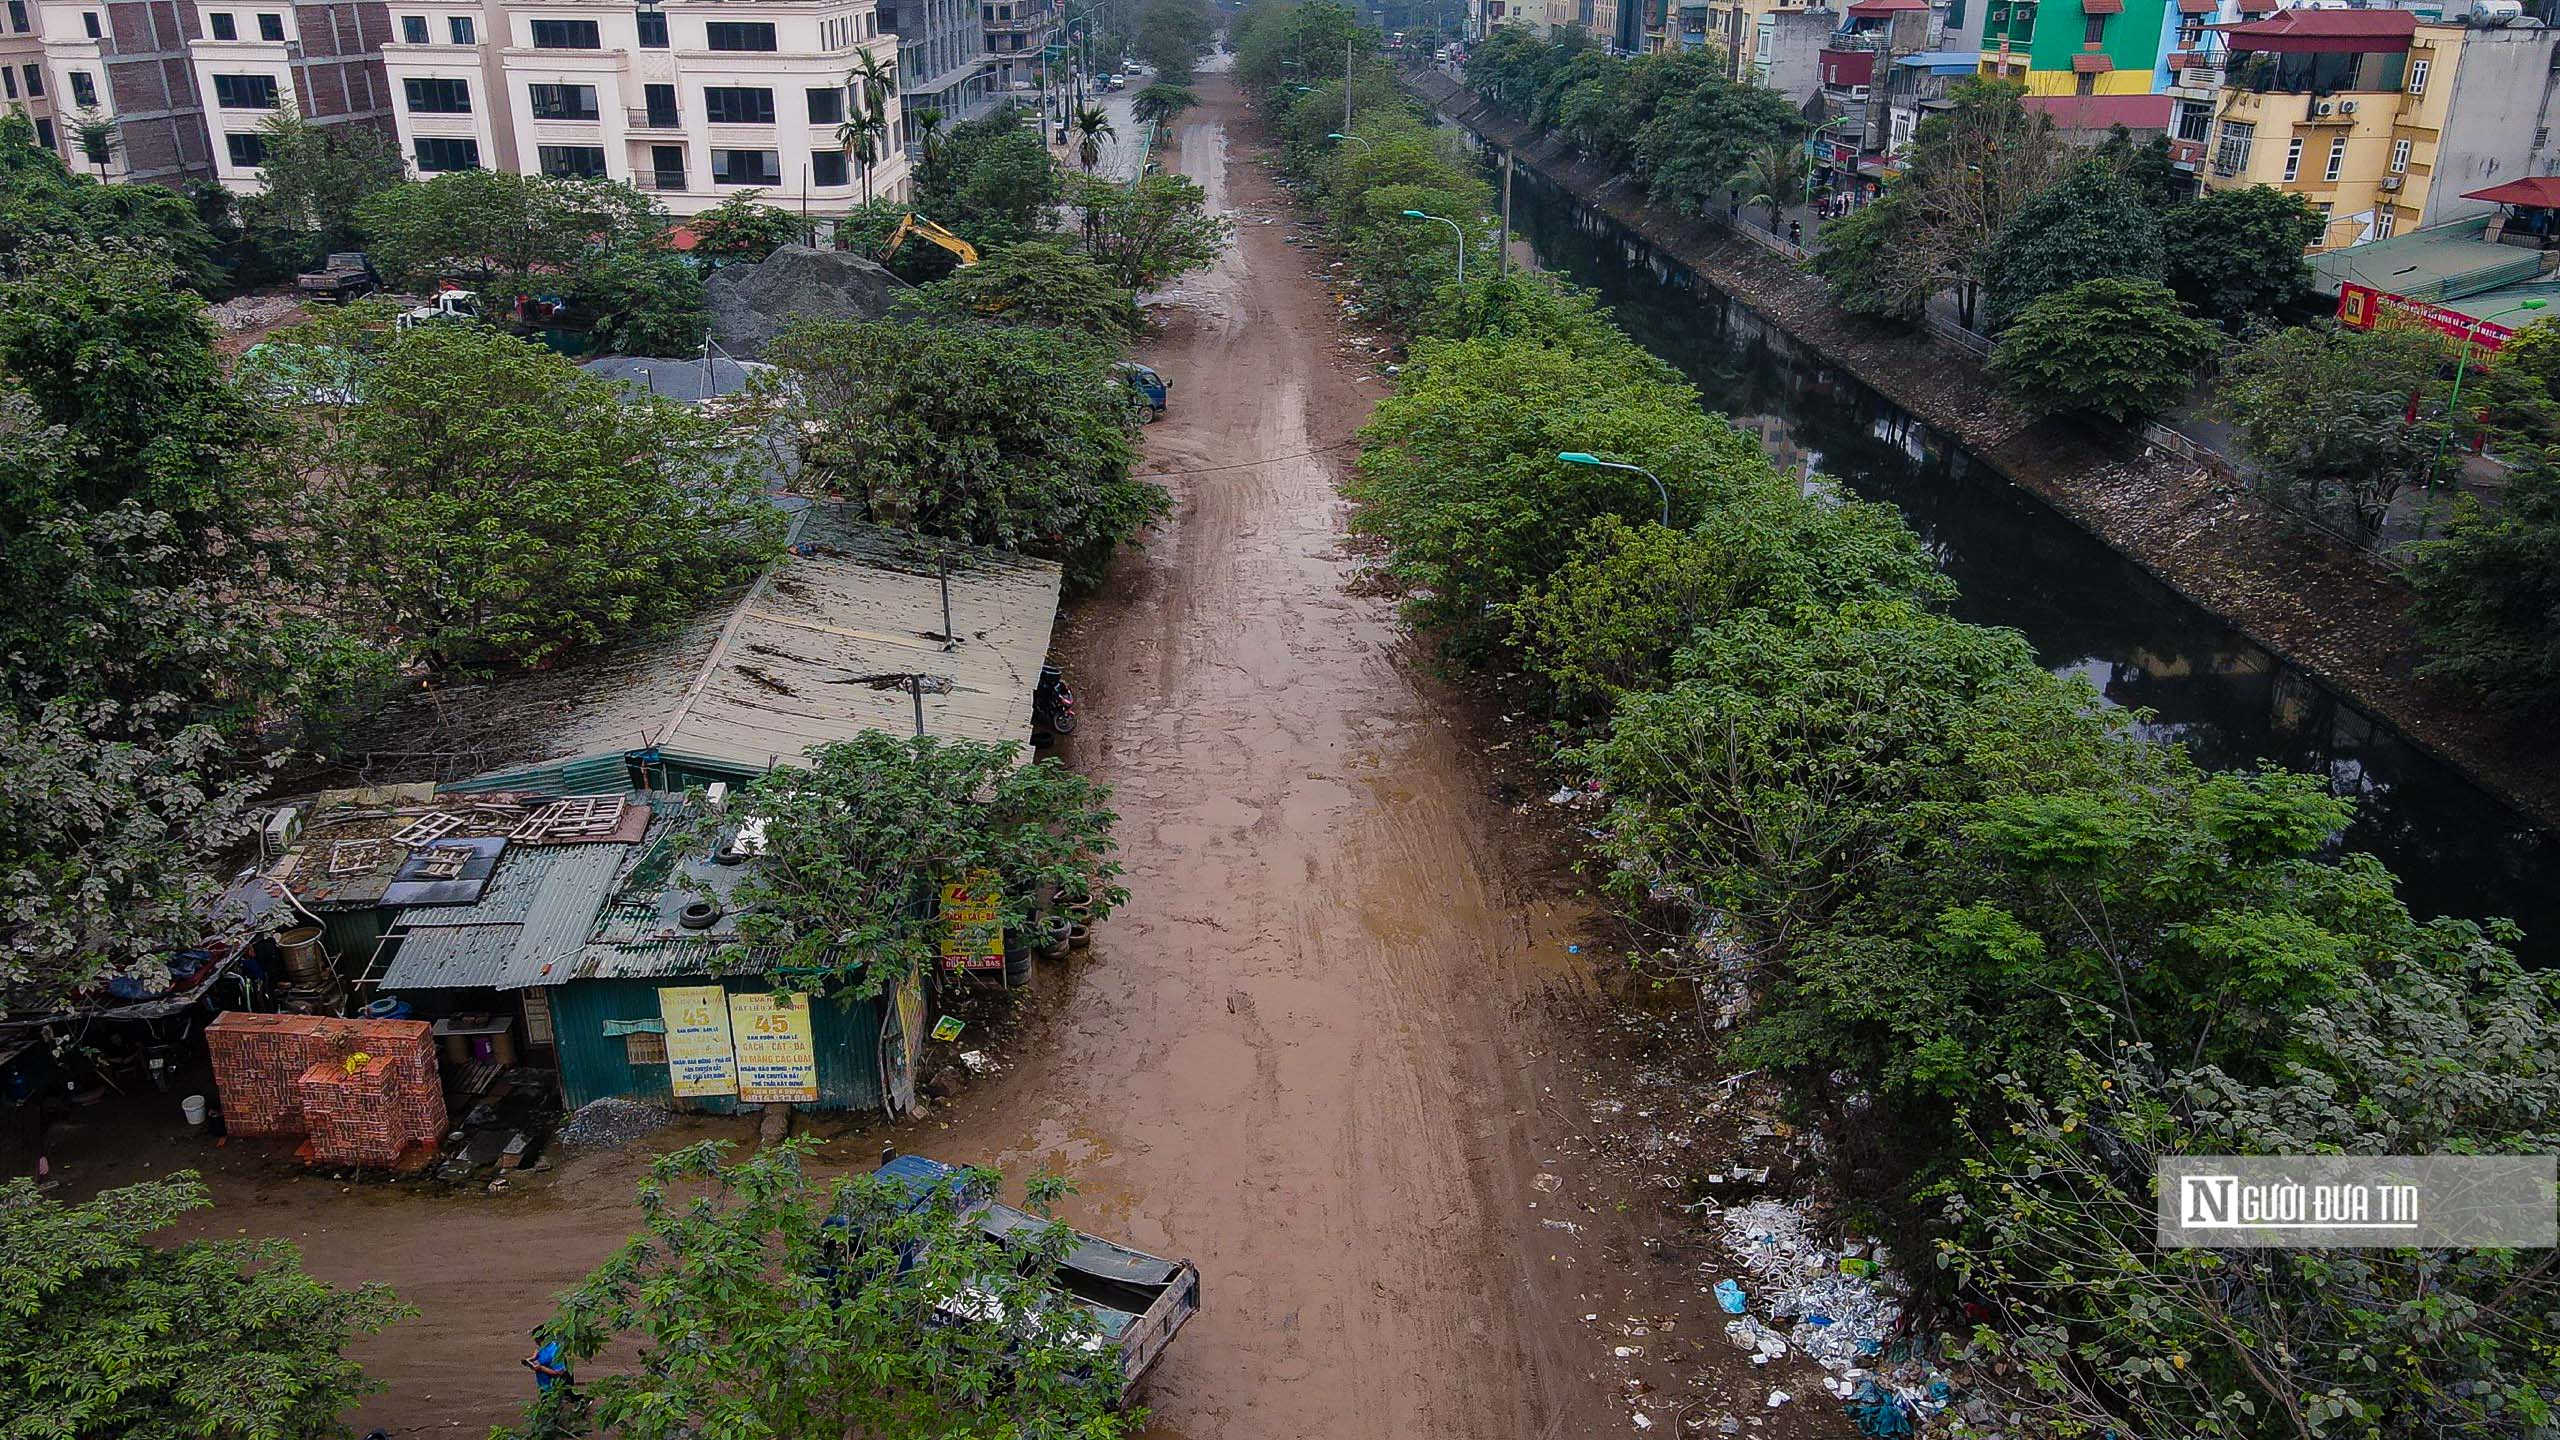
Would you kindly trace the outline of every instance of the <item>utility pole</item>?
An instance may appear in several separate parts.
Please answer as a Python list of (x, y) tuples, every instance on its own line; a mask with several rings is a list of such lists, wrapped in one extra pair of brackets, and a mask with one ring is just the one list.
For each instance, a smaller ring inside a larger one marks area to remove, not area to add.
[(1353, 76), (1353, 34), (1346, 34), (1345, 107), (1343, 130), (1346, 135), (1351, 132), (1353, 113), (1352, 82)]
[(922, 684), (925, 677), (920, 674), (911, 673), (908, 678), (914, 708), (914, 733), (917, 738), (923, 738), (926, 733), (922, 703)]
[(1497, 277), (1508, 275), (1508, 249), (1511, 236), (1514, 159), (1514, 151), (1506, 146), (1503, 155), (1501, 211), (1501, 224), (1498, 238)]

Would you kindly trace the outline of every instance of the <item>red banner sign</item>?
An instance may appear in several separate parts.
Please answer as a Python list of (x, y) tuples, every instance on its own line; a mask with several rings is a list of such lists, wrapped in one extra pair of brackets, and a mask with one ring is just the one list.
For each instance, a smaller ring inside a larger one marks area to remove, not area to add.
[(2343, 283), (2336, 317), (2346, 327), (2366, 331), (2380, 324), (2427, 327), (2456, 340), (2470, 339), (2481, 351), (2495, 353), (2514, 333), (2513, 328), (2474, 318), (2456, 311), (2359, 284)]

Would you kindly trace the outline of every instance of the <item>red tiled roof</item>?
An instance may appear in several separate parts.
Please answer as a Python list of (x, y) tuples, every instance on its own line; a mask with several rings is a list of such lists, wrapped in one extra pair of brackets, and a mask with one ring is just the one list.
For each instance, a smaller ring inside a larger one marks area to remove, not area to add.
[(2225, 32), (2231, 50), (2300, 53), (2349, 53), (2406, 50), (2418, 23), (2414, 12), (2403, 10), (2341, 10), (2296, 8), (2283, 10), (2263, 18), (2215, 28)]
[(2215, 13), (2217, 6), (2216, 0), (2178, 0), (2177, 7), (2179, 13), (2190, 15), (2209, 15)]
[(2121, 14), (2124, 8), (2123, 0), (2082, 0), (2082, 10), (2085, 15), (2112, 15)]
[(2176, 100), (2165, 93), (2092, 96), (2055, 95), (2026, 97), (2022, 103), (2028, 112), (2050, 117), (2059, 129), (2067, 131), (2104, 131), (2120, 124), (2136, 134), (2167, 130)]
[(2104, 54), (2083, 53), (2072, 55), (2072, 67), (2073, 73), (2084, 74), (2106, 73), (2114, 69), (2112, 59)]
[(2560, 175), (2518, 179), (2476, 192), (2465, 192), (2461, 198), (2485, 200), (2493, 203), (2546, 208), (2560, 208)]
[(1849, 16), (1862, 18), (1886, 15), (1904, 11), (1929, 9), (1928, 0), (1856, 0), (1846, 8)]

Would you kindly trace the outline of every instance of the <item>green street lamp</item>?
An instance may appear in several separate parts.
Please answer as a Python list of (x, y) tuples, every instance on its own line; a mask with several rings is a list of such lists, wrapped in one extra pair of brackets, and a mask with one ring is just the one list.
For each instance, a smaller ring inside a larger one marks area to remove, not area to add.
[(2426, 473), (2426, 488), (2433, 489), (2460, 414), (2460, 398), (2469, 358), (2476, 344), (2480, 327), (2501, 316), (2521, 311), (2544, 309), (2548, 302), (2542, 299), (2528, 299), (2490, 314), (2472, 318), (2465, 334), (2448, 403), (2448, 413), (2443, 436)]
[(1661, 501), (1661, 524), (1668, 529), (1671, 524), (1671, 504), (1667, 489), (1660, 477), (1650, 470), (1633, 464), (1606, 460), (1585, 452), (1560, 452), (1556, 457), (1560, 462), (1578, 466), (1642, 474), (1654, 484)]
[(1350, 135), (1339, 132), (1331, 132), (1325, 137), (1331, 141), (1369, 146), (1371, 142), (1365, 137)]
[(1810, 207), (1813, 182), (1812, 146), (1819, 141), (1824, 131), (1836, 126), (1851, 123), (1863, 124), (1863, 117), (1844, 115), (1816, 126), (1806, 139), (1806, 147), (1808, 164), (1804, 185), (1804, 204)]
[(1448, 225), (1457, 239), (1457, 254), (1456, 283), (1463, 289), (1465, 282), (1466, 242), (1464, 229), (1456, 221), (1414, 209), (1406, 209), (1401, 214), (1406, 218), (1432, 220)]

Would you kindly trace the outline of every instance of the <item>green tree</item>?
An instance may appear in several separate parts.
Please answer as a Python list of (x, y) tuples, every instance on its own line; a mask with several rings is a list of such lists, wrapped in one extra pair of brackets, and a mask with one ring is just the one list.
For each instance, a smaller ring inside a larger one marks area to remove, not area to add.
[(1189, 82), (1197, 60), (1215, 33), (1217, 21), (1213, 12), (1199, 0), (1150, 0), (1138, 9), (1131, 28), (1135, 57), (1156, 72), (1156, 78), (1162, 85), (1176, 86)]
[(1010, 106), (955, 128), (941, 144), (939, 159), (918, 173), (916, 208), (987, 250), (1046, 233), (1063, 193), (1063, 178), (1039, 135), (1025, 123), (1024, 112)]
[(2434, 653), (2424, 670), (2453, 678), (2514, 711), (2538, 716), (2560, 705), (2560, 469), (2546, 453), (2527, 459), (2514, 470), (2502, 502), (2492, 510), (2466, 500), (2441, 536), (2414, 546), (2406, 575), (2419, 596), (2416, 617)]
[(617, 354), (647, 356), (699, 355), (709, 333), (708, 301), (701, 273), (683, 256), (668, 248), (650, 246), (616, 250), (592, 256), (578, 275), (570, 296), (572, 307), (595, 316), (595, 334), (605, 349)]
[(101, 180), (122, 149), (120, 125), (116, 119), (92, 106), (74, 112), (67, 126), (73, 146), (96, 169)]
[(355, 216), (365, 198), (406, 182), (406, 169), (394, 135), (365, 124), (313, 125), (290, 107), (273, 111), (258, 129), (266, 150), (260, 169), (266, 181), (263, 191), (242, 204), (243, 220), (252, 230), (270, 225), (303, 237), (303, 252), (311, 257), (358, 247), (362, 236)]
[(1165, 513), (1169, 502), (1161, 487), (1129, 477), (1135, 454), (1130, 393), (1114, 371), (1115, 347), (1088, 334), (1035, 327), (805, 320), (776, 341), (768, 356), (790, 376), (809, 474), (857, 503), (867, 519), (924, 533), (1061, 560), (1080, 584), (1095, 580), (1114, 549)]
[(1802, 145), (1790, 140), (1775, 140), (1754, 149), (1744, 166), (1731, 179), (1731, 186), (1742, 191), (1742, 204), (1766, 206), (1771, 233), (1776, 233), (1786, 203), (1801, 202), (1808, 173), (1808, 162)]
[(2182, 400), (2220, 348), (2220, 331), (2186, 314), (2176, 295), (2159, 282), (2133, 279), (2090, 279), (2041, 296), (2018, 313), (2004, 329), (1990, 359), (1990, 370), (2016, 399), (2040, 412), (2097, 414), (2121, 422), (2161, 412)]
[(1085, 247), (1118, 285), (1137, 292), (1151, 289), (1215, 261), (1233, 235), (1233, 221), (1229, 216), (1207, 212), (1205, 194), (1197, 183), (1180, 175), (1154, 174), (1129, 184), (1082, 177), (1069, 201), (1085, 215)]
[(2323, 326), (2277, 330), (2254, 341), (2229, 361), (2216, 388), (2217, 411), (2234, 426), (2241, 456), (2253, 467), (2253, 484), (2291, 510), (2342, 522), (2370, 541), (2378, 537), (2393, 499), (2421, 479), (2443, 428), (2430, 412), (2445, 344), (2431, 333), (2391, 327), (2359, 332)]
[(1240, 81), (1254, 91), (1269, 91), (1287, 83), (1308, 83), (1341, 73), (1347, 53), (1363, 60), (1376, 55), (1381, 33), (1363, 24), (1354, 10), (1333, 0), (1294, 0), (1290, 3), (1256, 5), (1239, 15), (1230, 25), (1230, 42), (1237, 55), (1235, 71)]
[(2025, 85), (2017, 81), (1965, 79), (1950, 87), (1945, 108), (1924, 117), (1916, 128), (1903, 179), (1893, 188), (1901, 203), (1888, 217), (1897, 224), (1889, 242), (1906, 256), (1912, 281), (1896, 287), (1897, 293), (1916, 291), (1924, 298), (1949, 288), (1956, 292), (1959, 321), (1971, 327), (1996, 246), (2022, 206), (2045, 190), (2070, 163), (2070, 150), (2055, 136), (2049, 121), (2024, 110)]
[(1102, 143), (1105, 138), (1116, 138), (1116, 130), (1103, 110), (1096, 107), (1087, 107), (1078, 111), (1073, 119), (1072, 130), (1081, 168), (1089, 175), (1099, 162), (1102, 152)]
[(0, 1185), (0, 1258), (12, 1279), (0, 1308), (0, 1392), (10, 1396), (10, 1425), (24, 1435), (128, 1437), (139, 1440), (332, 1440), (345, 1434), (339, 1416), (373, 1386), (342, 1352), (350, 1338), (375, 1333), (409, 1313), (380, 1285), (338, 1292), (304, 1274), (295, 1248), (283, 1240), (209, 1240), (157, 1247), (150, 1238), (185, 1215), (211, 1205), (209, 1190), (193, 1172), (181, 1171), (165, 1180), (109, 1190), (84, 1203), (66, 1206), (43, 1196), (30, 1178)]
[(2263, 185), (2213, 190), (2164, 212), (2162, 219), (2166, 281), (2194, 311), (2234, 333), (2285, 314), (2300, 302), (2310, 277), (2303, 251), (2321, 236), (2322, 220), (2302, 196)]
[[(987, 1435), (1036, 1440), (1110, 1440), (1135, 1431), (1143, 1415), (1115, 1413), (1116, 1387), (1091, 1380), (1095, 1324), (1084, 1306), (1060, 1302), (1057, 1275), (1074, 1233), (1056, 1223), (999, 1242), (973, 1221), (962, 1199), (995, 1191), (1001, 1179), (983, 1169), (919, 1202), (905, 1187), (864, 1176), (825, 1182), (810, 1175), (813, 1143), (805, 1138), (735, 1161), (714, 1141), (659, 1158), (639, 1190), (643, 1229), (561, 1301), (560, 1313), (540, 1329), (575, 1363), (628, 1352), (637, 1362), (580, 1386), (592, 1415), (556, 1390), (501, 1440), (606, 1432), (630, 1440), (684, 1440), (707, 1435), (870, 1436), (885, 1440), (956, 1440)], [(1029, 1203), (1042, 1215), (1061, 1182), (1035, 1176)]]
[(1688, 215), (1709, 215), (1733, 203), (1739, 175), (1752, 165), (1754, 156), (1786, 141), (1799, 126), (1793, 106), (1778, 94), (1761, 87), (1703, 83), (1676, 102), (1665, 102), (1635, 138), (1637, 168), (1648, 177), (1649, 196)]
[(2136, 190), (2100, 161), (2086, 161), (2066, 172), (2057, 182), (2026, 200), (2003, 226), (1983, 261), (1986, 328), (1996, 336), (2037, 299), (2093, 279), (2159, 281), (2165, 261), (2160, 223)]
[(1199, 102), (1195, 93), (1179, 85), (1159, 82), (1148, 86), (1138, 93), (1132, 104), (1132, 115), (1141, 123), (1165, 124), (1185, 110), (1196, 107)]
[(106, 184), (72, 173), (52, 150), (36, 145), (33, 126), (23, 112), (0, 114), (0, 276), (13, 277), (47, 264), (62, 248), (111, 244), (150, 249), (174, 270), (171, 281), (204, 294), (218, 289), (225, 279), (213, 263), (216, 241), (196, 207), (170, 188), (153, 184)]
[[(296, 338), (356, 357), (350, 383), (359, 403), (303, 412), (303, 462), (312, 487), (327, 496), (324, 558), (339, 589), (371, 599), (386, 642), (454, 666), (528, 663), (685, 620), (704, 602), (745, 579), (775, 553), (780, 528), (758, 468), (719, 422), (585, 375), (558, 356), (485, 327), (441, 324), (399, 332), (362, 351), (346, 338), (373, 319), (360, 307), (339, 325), (317, 327)], [(289, 363), (294, 346), (277, 345), (268, 364)]]
[(1821, 245), (1808, 264), (1824, 281), (1833, 303), (1852, 314), (1915, 322), (1922, 316), (1936, 278), (1921, 265), (1922, 256), (1907, 244), (1917, 225), (1898, 186), (1874, 201), (1822, 225)]
[(376, 192), (356, 203), (356, 224), (366, 234), (375, 265), (395, 283), (423, 286), (450, 279), (495, 299), (560, 287), (563, 276), (578, 274), (599, 254), (660, 244), (668, 227), (666, 215), (646, 196), (622, 183), (469, 169)]
[(975, 266), (962, 268), (922, 292), (929, 303), (961, 313), (993, 319), (1076, 329), (1114, 343), (1128, 343), (1145, 328), (1133, 293), (1117, 285), (1089, 255), (1049, 242), (1022, 242), (995, 252)]
[(809, 227), (800, 217), (762, 201), (762, 190), (749, 189), (740, 192), (685, 222), (697, 239), (692, 254), (708, 266), (760, 262), (781, 246), (806, 242)]
[(148, 994), (167, 989), (170, 955), (199, 944), (221, 859), (253, 830), (258, 781), (231, 778), (227, 750), (214, 727), (168, 716), (175, 701), (163, 696), (133, 711), (109, 702), (50, 701), (23, 714), (0, 710), (0, 908), (12, 937), (0, 966), (0, 1013), (24, 1018), (54, 1013), (108, 979), (130, 977), (148, 982)]
[(876, 995), (916, 967), (933, 965), (947, 928), (937, 909), (942, 887), (981, 872), (994, 874), (1003, 892), (996, 927), (1006, 931), (1028, 930), (1035, 914), (1060, 892), (1088, 894), (1098, 918), (1122, 901), (1108, 790), (1051, 758), (1025, 764), (1019, 744), (868, 733), (812, 751), (810, 767), (791, 769), (749, 786), (741, 804), (765, 822), (764, 845), (740, 880), (735, 899), (742, 943), (782, 955), (778, 965), (825, 993)]

